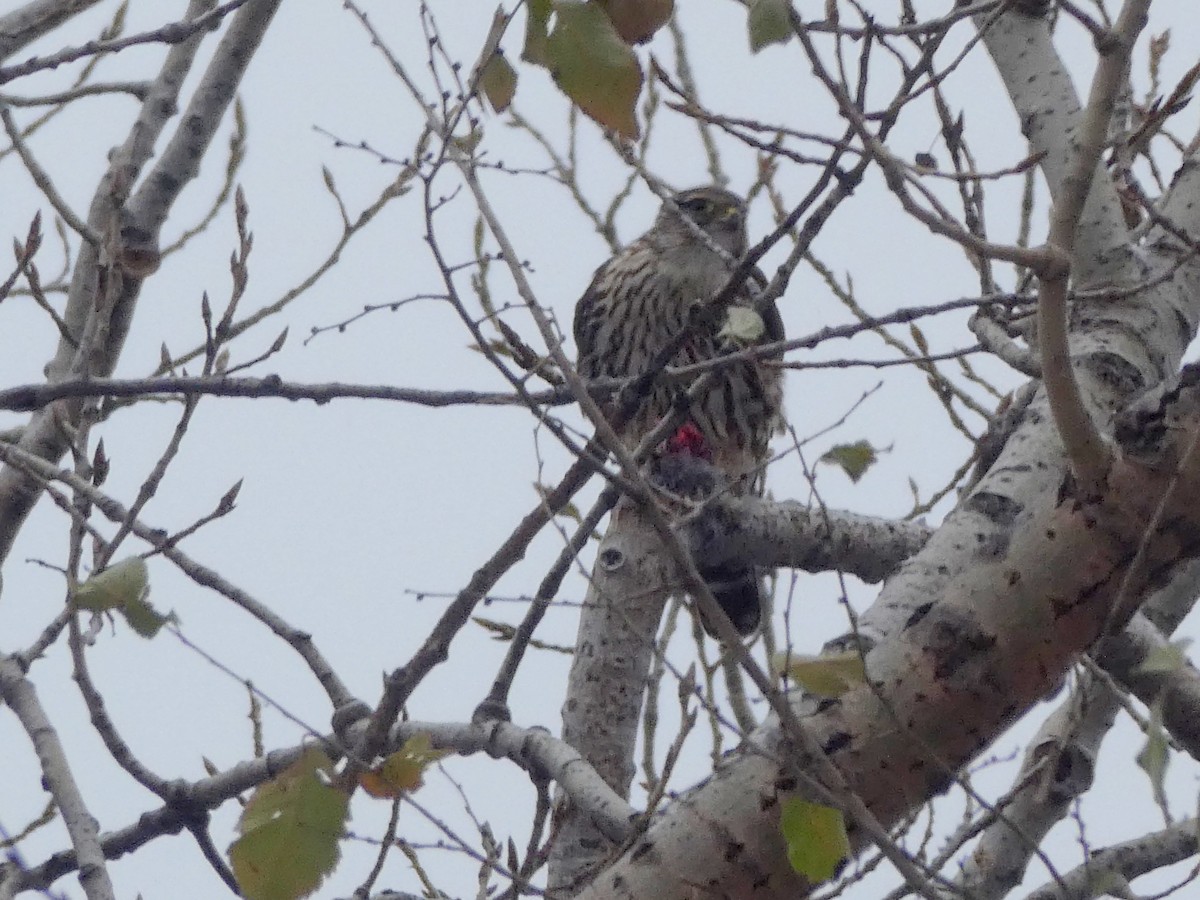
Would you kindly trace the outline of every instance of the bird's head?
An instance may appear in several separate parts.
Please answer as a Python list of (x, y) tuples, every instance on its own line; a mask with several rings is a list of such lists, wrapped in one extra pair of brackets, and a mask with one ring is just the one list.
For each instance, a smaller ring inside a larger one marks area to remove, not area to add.
[(745, 203), (738, 195), (719, 187), (707, 186), (687, 190), (674, 195), (671, 202), (663, 204), (656, 222), (656, 230), (679, 239), (684, 244), (695, 243), (697, 239), (688, 224), (682, 220), (681, 215), (690, 220), (736, 259), (744, 255), (748, 246)]

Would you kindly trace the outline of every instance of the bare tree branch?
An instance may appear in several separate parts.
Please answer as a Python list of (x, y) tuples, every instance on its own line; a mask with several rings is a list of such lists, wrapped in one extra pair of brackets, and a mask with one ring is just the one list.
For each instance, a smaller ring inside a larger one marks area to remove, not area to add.
[(54, 728), (39, 700), (36, 689), (13, 658), (0, 656), (0, 696), (15, 714), (35, 747), (41, 766), (42, 777), (64, 819), (80, 869), (80, 881), (88, 900), (114, 900), (115, 896), (98, 836), (97, 820), (87, 806), (72, 775), (70, 765)]
[(0, 58), (1, 62), (79, 13), (95, 5), (100, 0), (33, 0), (18, 9), (0, 17)]

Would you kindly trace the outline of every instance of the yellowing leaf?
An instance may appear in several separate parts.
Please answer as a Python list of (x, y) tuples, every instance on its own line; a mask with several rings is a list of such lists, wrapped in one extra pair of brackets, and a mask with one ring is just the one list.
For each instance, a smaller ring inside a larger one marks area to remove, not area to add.
[(291, 766), (274, 779), (255, 790), (242, 813), (238, 826), (241, 836), (230, 846), (229, 855), (232, 868), (242, 894), (248, 900), (292, 900), (312, 894), (332, 870), (339, 857), (338, 841), (342, 837), (349, 810), (349, 796), (331, 784), (332, 763), (322, 750), (312, 746)]
[(785, 653), (777, 654), (773, 662), (774, 668), (781, 674), (786, 674), (809, 693), (822, 698), (837, 698), (856, 686), (866, 683), (865, 667), (861, 655), (855, 651), (845, 651), (840, 653), (817, 656), (808, 656)]
[(786, 43), (793, 35), (790, 19), (790, 0), (750, 0), (748, 14), (748, 30), (751, 51), (755, 53), (772, 43)]
[(164, 625), (168, 624), (179, 625), (179, 617), (172, 611), (162, 615), (153, 606), (142, 597), (127, 604), (123, 609), (119, 610), (133, 631), (143, 638), (154, 638)]
[(147, 600), (149, 593), (148, 572), (145, 560), (139, 557), (132, 557), (111, 566), (90, 578), (75, 591), (73, 602), (76, 608), (97, 612), (113, 612), (121, 614), (133, 630), (142, 637), (153, 638), (166, 623), (177, 624), (179, 620), (175, 613), (160, 614)]
[(853, 482), (857, 482), (878, 459), (877, 451), (866, 440), (861, 440), (854, 443), (838, 445), (832, 448), (821, 457), (819, 461), (836, 465), (843, 469)]
[(389, 756), (378, 766), (360, 776), (360, 784), (372, 796), (379, 798), (394, 798), (402, 793), (414, 791), (421, 787), (424, 768), (447, 755), (449, 751), (433, 749), (428, 733), (419, 733), (407, 740), (402, 748)]
[(483, 136), (483, 129), (478, 127), (474, 127), (464, 135), (456, 135), (451, 138), (451, 143), (457, 148), (466, 154), (473, 154), (481, 141)]
[[(930, 355), (930, 349), (929, 344), (922, 330), (914, 323), (910, 323), (910, 333), (918, 349), (923, 355)], [(927, 163), (921, 161), (921, 156), (930, 156), (927, 154), (917, 154), (917, 164), (926, 166), (929, 168), (936, 168), (936, 163), (931, 161)]]
[(497, 50), (484, 67), (480, 76), (479, 87), (495, 112), (501, 112), (509, 107), (515, 94), (517, 82), (517, 72), (504, 56), (501, 50)]
[(835, 875), (842, 861), (849, 856), (850, 849), (843, 816), (839, 810), (804, 800), (798, 797), (786, 797), (781, 806), (781, 830), (787, 844), (789, 860), (794, 870), (814, 884), (827, 880)]
[(755, 343), (761, 338), (765, 330), (765, 325), (761, 316), (753, 309), (747, 307), (734, 305), (728, 308), (725, 321), (717, 336), (721, 338), (725, 338), (744, 345)]
[(1187, 649), (1193, 641), (1189, 638), (1182, 638), (1150, 652), (1136, 671), (1140, 673), (1161, 673), (1168, 674), (1179, 671), (1187, 664)]
[(674, 10), (674, 0), (597, 0), (609, 17), (621, 38), (631, 44), (641, 43), (649, 40), (670, 18)]
[(1166, 809), (1166, 799), (1164, 791), (1165, 774), (1170, 760), (1168, 740), (1163, 725), (1162, 703), (1160, 699), (1151, 706), (1151, 715), (1146, 731), (1147, 738), (1146, 743), (1136, 757), (1137, 764), (1147, 775), (1151, 782), (1152, 792), (1156, 801), (1162, 808)]
[(524, 61), (540, 65), (547, 65), (546, 53), (547, 31), (548, 23), (552, 10), (552, 0), (527, 0), (525, 5), (527, 14), (525, 41), (521, 56)]
[(642, 70), (632, 50), (621, 38), (610, 19), (597, 4), (566, 0), (555, 5), (555, 26), (545, 41), (544, 54), (546, 64), (559, 87), (583, 112), (603, 126), (615, 130), (624, 138), (637, 138), (639, 131), (635, 111), (643, 80)]
[(140, 557), (132, 557), (115, 564), (92, 576), (77, 589), (74, 596), (74, 603), (77, 608), (98, 612), (122, 609), (130, 602), (142, 599), (149, 593), (148, 572), (145, 560)]

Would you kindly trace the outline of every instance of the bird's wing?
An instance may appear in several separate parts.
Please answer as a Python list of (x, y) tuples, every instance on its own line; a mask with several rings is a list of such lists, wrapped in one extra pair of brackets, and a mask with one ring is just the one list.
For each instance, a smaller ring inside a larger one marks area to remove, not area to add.
[(597, 367), (595, 340), (596, 329), (605, 313), (602, 287), (612, 260), (608, 260), (597, 269), (591, 281), (576, 305), (573, 323), (573, 333), (577, 348), (577, 370), (586, 378), (594, 378), (602, 374)]

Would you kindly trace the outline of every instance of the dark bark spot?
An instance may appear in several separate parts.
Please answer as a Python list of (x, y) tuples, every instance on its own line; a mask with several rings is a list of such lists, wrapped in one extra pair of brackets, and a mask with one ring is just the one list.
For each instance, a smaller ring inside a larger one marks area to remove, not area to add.
[(1072, 610), (1073, 604), (1065, 598), (1051, 597), (1049, 600), (1052, 612), (1056, 619), (1069, 614)]
[(726, 862), (733, 862), (744, 852), (745, 846), (742, 842), (733, 841), (728, 844), (725, 851), (724, 858)]
[(1009, 537), (1007, 533), (1000, 532), (986, 533), (976, 533), (977, 546), (976, 555), (985, 559), (1000, 559), (1006, 555), (1009, 545)]
[(647, 854), (653, 851), (654, 847), (653, 842), (648, 840), (644, 840), (635, 847), (631, 854), (630, 859), (632, 862), (636, 862)]
[(975, 661), (977, 657), (989, 651), (996, 643), (995, 637), (978, 630), (973, 623), (962, 621), (958, 622), (940, 621), (931, 630), (929, 640), (925, 648), (936, 660), (934, 671), (936, 677), (942, 679), (950, 677), (965, 664)]
[(613, 572), (619, 569), (624, 565), (625, 557), (621, 551), (614, 548), (607, 548), (601, 552), (599, 558), (602, 567), (609, 572)]
[(1062, 505), (1076, 494), (1076, 485), (1072, 474), (1068, 471), (1059, 485), (1055, 502), (1057, 507)]
[(953, 782), (951, 774), (943, 770), (940, 767), (930, 772), (927, 783), (929, 791), (933, 794), (940, 794), (945, 792)]
[(849, 745), (852, 739), (850, 734), (845, 732), (836, 732), (826, 741), (822, 748), (825, 755), (832, 755)]
[(981, 491), (971, 496), (966, 503), (967, 508), (980, 514), (999, 526), (1010, 526), (1022, 510), (1022, 506), (1010, 498), (996, 493)]
[(1175, 321), (1179, 337), (1183, 339), (1184, 343), (1190, 342), (1191, 332), (1191, 326), (1186, 316), (1183, 315), (1181, 311), (1177, 309), (1173, 309)]
[(930, 602), (921, 605), (917, 607), (905, 622), (905, 629), (913, 627), (923, 619), (929, 612), (932, 608), (934, 604)]
[(1087, 367), (1092, 371), (1107, 385), (1120, 395), (1127, 397), (1141, 392), (1145, 386), (1145, 379), (1140, 370), (1116, 353), (1106, 352), (1098, 352), (1089, 356), (1086, 362)]
[(1068, 780), (1071, 776), (1073, 765), (1073, 757), (1071, 753), (1065, 752), (1061, 752), (1057, 754), (1058, 758), (1055, 768), (1054, 775), (1055, 780), (1061, 782)]

